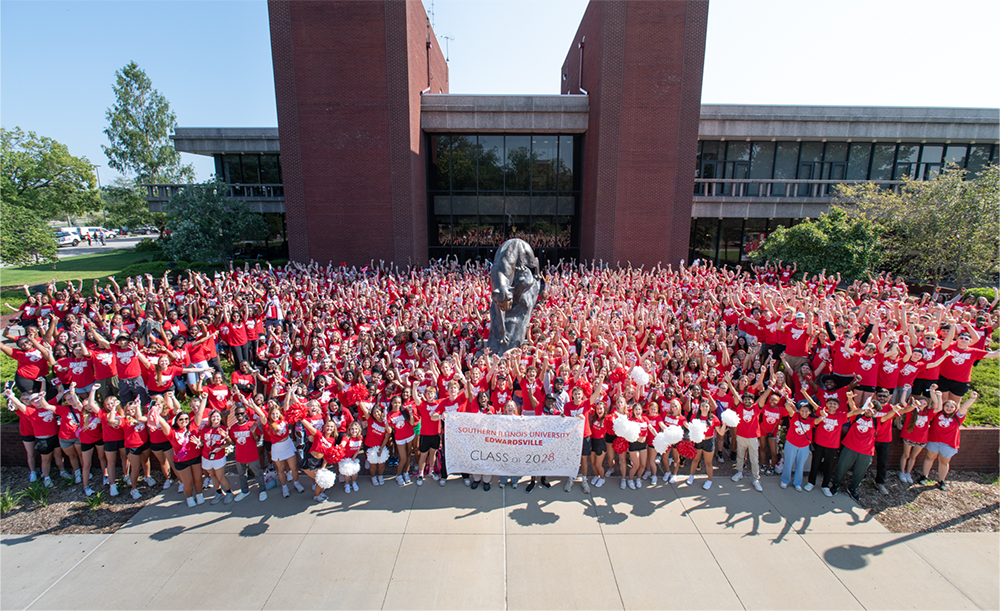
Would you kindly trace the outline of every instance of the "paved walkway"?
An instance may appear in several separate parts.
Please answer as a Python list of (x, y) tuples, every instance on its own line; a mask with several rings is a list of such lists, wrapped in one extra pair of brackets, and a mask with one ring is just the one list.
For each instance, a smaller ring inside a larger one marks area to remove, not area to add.
[(362, 479), (360, 493), (332, 492), (332, 501), (317, 506), (304, 494), (282, 499), (279, 492), (260, 504), (255, 495), (238, 504), (187, 508), (174, 490), (159, 498), (113, 535), (2, 536), (0, 607), (4, 609), (346, 608), (369, 609), (461, 608), (476, 609), (816, 608), (821, 609), (927, 608), (931, 609), (1000, 608), (998, 536), (990, 533), (892, 535), (847, 498), (778, 489), (778, 478), (766, 478), (764, 494), (725, 479), (706, 493), (699, 485), (619, 490), (615, 478), (591, 497), (577, 487), (567, 494), (558, 483), (550, 489), (472, 491), (453, 478), (443, 490), (434, 482), (400, 489), (392, 480), (377, 488)]

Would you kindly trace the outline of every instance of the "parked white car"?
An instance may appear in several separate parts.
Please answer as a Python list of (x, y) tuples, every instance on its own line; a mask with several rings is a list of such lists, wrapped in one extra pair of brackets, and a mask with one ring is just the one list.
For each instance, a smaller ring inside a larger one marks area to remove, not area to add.
[(81, 242), (80, 236), (75, 233), (73, 233), (61, 230), (56, 233), (56, 239), (59, 246), (76, 246)]

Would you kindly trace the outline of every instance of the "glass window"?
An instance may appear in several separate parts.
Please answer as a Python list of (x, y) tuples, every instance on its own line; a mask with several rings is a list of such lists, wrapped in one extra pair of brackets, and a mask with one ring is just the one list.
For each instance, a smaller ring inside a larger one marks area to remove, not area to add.
[(560, 216), (571, 216), (575, 215), (576, 205), (576, 196), (569, 195), (571, 196), (559, 196), (558, 199), (557, 209)]
[(743, 219), (739, 218), (728, 218), (722, 220), (722, 238), (720, 246), (719, 259), (720, 264), (735, 264), (739, 262), (742, 248)]
[(504, 196), (500, 194), (481, 194), (479, 197), (479, 214), (492, 215), (502, 215), (505, 213), (504, 206)]
[(960, 167), (964, 167), (967, 150), (967, 145), (960, 145), (958, 146), (948, 146), (945, 153), (944, 160), (945, 163), (954, 163)]
[(571, 191), (575, 188), (574, 179), (574, 136), (562, 136), (559, 140), (558, 187), (560, 191)]
[(702, 160), (704, 161), (719, 160), (719, 152), (720, 144), (725, 144), (718, 141), (702, 141)]
[(241, 155), (242, 167), (242, 172), (243, 182), (247, 184), (259, 184), (260, 182), (259, 160), (257, 155)]
[[(800, 163), (804, 164), (822, 161), (823, 151), (823, 142), (802, 142), (801, 151)], [(813, 176), (807, 176), (803, 178), (816, 178)]]
[(943, 147), (934, 145), (923, 145), (920, 160), (924, 163), (940, 163), (942, 159)]
[(852, 144), (850, 147), (850, 155), (848, 163), (847, 175), (847, 179), (852, 180), (863, 180), (867, 179), (872, 146), (868, 143), (862, 144)]
[[(559, 198), (552, 195), (533, 195), (531, 199), (531, 214), (535, 216), (554, 216), (558, 213)], [(572, 207), (569, 212), (572, 213)], [(569, 196), (567, 199), (571, 199)]]
[(429, 237), (429, 246), (452, 246), (451, 225), (451, 215), (435, 216), (434, 229)]
[(991, 151), (991, 146), (987, 145), (974, 145), (969, 148), (967, 169), (968, 169), (967, 179), (974, 178), (978, 173), (988, 162)]
[(280, 171), (279, 155), (260, 155), (260, 182), (264, 184), (281, 184), (282, 182)]
[[(769, 179), (772, 177), (775, 147), (775, 143), (771, 142), (755, 142), (752, 146), (752, 157), (750, 167), (749, 178)], [(752, 196), (759, 196), (766, 195), (767, 189), (767, 185), (763, 185), (764, 193), (759, 190), (763, 187), (757, 184), (749, 184), (747, 190), (747, 195)]]
[[(796, 177), (799, 148), (799, 143), (795, 142), (779, 142), (777, 146), (774, 168), (774, 178), (779, 179), (793, 179)], [(786, 195), (786, 189), (788, 185), (784, 183), (776, 183), (772, 185), (772, 196), (777, 197), (782, 197)]]
[(875, 144), (871, 168), (870, 180), (891, 180), (896, 144)]
[(532, 190), (537, 191), (556, 191), (556, 165), (558, 154), (558, 138), (553, 135), (532, 135), (531, 158)]
[(478, 138), (479, 155), (478, 174), (479, 191), (503, 191), (503, 183), (504, 137), (495, 135), (485, 135)]
[(453, 218), (452, 233), (452, 244), (456, 246), (477, 246), (478, 243), (477, 238), (478, 229), (476, 216), (456, 216)]
[(451, 197), (447, 195), (435, 195), (431, 197), (432, 201), (432, 207), (434, 215), (450, 215), (452, 212), (452, 206)]
[(528, 215), (531, 211), (531, 204), (532, 198), (527, 195), (507, 195), (505, 198), (505, 208), (503, 212), (508, 215)]
[(430, 151), (428, 189), (433, 190), (450, 190), (450, 146), (451, 140), (449, 136), (441, 135), (431, 135), (429, 150)]
[(491, 216), (480, 216), (480, 229), (478, 237), (479, 246), (493, 247), (494, 248), (499, 247), (505, 240), (504, 234), (505, 225), (503, 216)]
[(224, 163), (226, 175), (225, 180), (227, 183), (232, 184), (243, 183), (240, 165), (240, 155), (224, 155)]
[(530, 169), (531, 164), (530, 155), (531, 137), (526, 135), (518, 136), (506, 136), (505, 143), (506, 158), (505, 163), (505, 187), (507, 191), (528, 191), (530, 186)]
[(920, 147), (918, 145), (900, 144), (898, 150), (896, 163), (909, 162), (916, 162)]
[(693, 256), (704, 260), (715, 261), (718, 244), (718, 219), (698, 219), (692, 220), (693, 232), (692, 244)]
[(478, 147), (475, 136), (454, 136), (451, 152), (452, 191), (475, 191), (477, 178), (476, 160)]
[(748, 142), (728, 142), (726, 161), (749, 161), (751, 144)]
[(843, 162), (847, 160), (848, 143), (844, 142), (828, 142), (826, 145), (824, 161), (829, 162)]
[(761, 218), (749, 218), (744, 221), (744, 226), (742, 239), (743, 245), (741, 261), (749, 260), (747, 255), (759, 248), (767, 236), (767, 219)]

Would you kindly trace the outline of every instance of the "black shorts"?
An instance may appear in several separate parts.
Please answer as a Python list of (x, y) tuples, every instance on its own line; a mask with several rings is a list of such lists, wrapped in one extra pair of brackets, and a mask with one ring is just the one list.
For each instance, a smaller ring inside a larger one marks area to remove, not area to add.
[(40, 455), (47, 455), (52, 453), (55, 449), (59, 447), (59, 442), (57, 436), (52, 436), (48, 437), (35, 438), (35, 451)]
[(644, 451), (647, 446), (646, 442), (642, 440), (634, 442), (630, 443), (628, 448), (629, 452), (637, 452)]
[(583, 437), (581, 456), (589, 456), (592, 451), (592, 443), (590, 437)]
[(970, 383), (968, 382), (959, 382), (942, 376), (937, 380), (938, 388), (942, 393), (951, 393), (958, 396), (963, 396), (968, 392)]
[(124, 443), (123, 440), (104, 440), (104, 451), (107, 453), (113, 453), (124, 447)]
[(81, 443), (81, 451), (84, 452), (90, 451), (96, 447), (101, 447), (103, 451), (104, 441), (102, 440), (92, 443)]
[(854, 379), (853, 376), (847, 376), (836, 374), (830, 374), (835, 382), (835, 389), (839, 389), (848, 385)]
[(159, 442), (155, 443), (149, 442), (149, 449), (158, 452), (164, 452), (169, 451), (173, 448), (169, 442)]
[(125, 448), (128, 455), (142, 456), (140, 455), (151, 447), (148, 441), (142, 445), (137, 447)]
[(862, 392), (866, 392), (873, 393), (876, 391), (875, 387), (871, 385), (858, 385), (857, 384), (856, 389)]
[(314, 471), (322, 467), (323, 463), (323, 459), (314, 457), (310, 452), (306, 452), (299, 466), (299, 468), (303, 470)]
[(928, 397), (928, 392), (931, 385), (937, 383), (937, 380), (921, 379), (919, 378), (914, 380), (911, 395), (913, 396)]
[(616, 438), (616, 436), (610, 433), (606, 433), (604, 439), (605, 442), (607, 446), (612, 446)]
[(175, 463), (175, 471), (182, 471), (192, 466), (201, 464), (201, 456), (199, 455), (185, 461)]
[(604, 436), (599, 438), (591, 438), (591, 450), (593, 454), (599, 456), (605, 454), (607, 449), (607, 445)]
[(715, 450), (715, 436), (710, 436), (712, 437), (707, 437), (701, 442), (694, 445), (695, 449), (703, 451), (706, 453), (713, 453)]
[(440, 449), (440, 435), (425, 435), (421, 434), (419, 441), (419, 452), (425, 453), (431, 449)]
[(34, 443), (36, 440), (35, 436), (31, 435), (21, 435), (21, 438), (23, 442), (30, 443)]

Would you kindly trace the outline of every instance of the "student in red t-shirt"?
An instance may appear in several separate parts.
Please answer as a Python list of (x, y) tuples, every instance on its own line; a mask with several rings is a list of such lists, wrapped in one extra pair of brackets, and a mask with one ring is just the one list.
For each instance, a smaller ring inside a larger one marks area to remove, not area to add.
[[(226, 454), (225, 442), (229, 437), (227, 429), (223, 424), (221, 411), (213, 410), (203, 419), (197, 416), (195, 421), (199, 426), (198, 434), (201, 439), (202, 471), (210, 476), (218, 491), (211, 500), (211, 504), (215, 505), (221, 501), (227, 504), (232, 503), (234, 498), (228, 478), (225, 474)], [(203, 417), (203, 411), (198, 413)], [(207, 391), (203, 390), (203, 394)]]
[[(392, 430), (392, 435), (395, 441), (398, 455), (396, 482), (400, 486), (410, 483), (409, 471), (412, 452), (412, 445), (415, 439), (414, 426), (418, 423), (414, 411), (403, 404), (403, 396), (394, 394), (389, 401), (389, 413), (386, 419)], [(409, 394), (409, 389), (404, 389), (404, 394)]]
[(319, 430), (307, 420), (303, 420), (302, 425), (312, 440), (310, 448), (305, 454), (300, 468), (314, 483), (314, 501), (321, 503), (329, 499), (324, 493), (324, 488), (317, 479), (317, 472), (326, 466), (326, 456), (336, 447), (337, 425), (331, 421), (325, 422)]
[[(416, 485), (422, 486), (425, 465), (432, 468), (440, 446), (439, 422), (445, 410), (437, 398), (437, 391), (434, 385), (430, 384), (425, 388), (423, 397), (421, 397), (418, 388), (418, 381), (414, 379), (412, 387), (412, 395), (414, 399), (414, 407), (420, 419), (420, 431)], [(432, 477), (438, 478), (438, 474), (432, 472)]]
[[(876, 412), (879, 408), (874, 400), (870, 400), (860, 407), (854, 408), (848, 412), (847, 417), (851, 424), (847, 434), (844, 438), (833, 483), (830, 489), (832, 495), (837, 495), (841, 480), (853, 466), (853, 475), (847, 489), (848, 493), (855, 502), (860, 502), (858, 487), (874, 457), (878, 420), (887, 421), (898, 415), (898, 408), (893, 405), (883, 417), (877, 419)], [(849, 403), (853, 406), (854, 396), (853, 391), (847, 395)]]
[[(171, 424), (161, 415), (159, 407), (155, 406), (151, 409), (149, 418), (156, 423), (173, 446), (174, 470), (181, 481), (187, 504), (190, 508), (205, 502), (202, 492), (201, 439), (197, 432), (198, 427), (191, 419), (188, 413), (182, 411), (175, 415)], [(198, 415), (203, 410), (204, 400), (198, 396), (191, 399), (191, 404)]]
[[(911, 474), (918, 456), (926, 446), (929, 435), (930, 420), (934, 413), (930, 408), (930, 401), (925, 397), (913, 397), (910, 402), (912, 409), (906, 416), (900, 435), (903, 442), (903, 449), (900, 460), (900, 470), (899, 479), (905, 483), (914, 483)], [(937, 386), (932, 386), (931, 391), (935, 391)]]
[(96, 492), (90, 487), (90, 471), (96, 447), (96, 452), (101, 469), (101, 474), (106, 478), (107, 459), (103, 449), (102, 421), (100, 415), (100, 409), (95, 398), (100, 383), (95, 383), (91, 385), (86, 399), (83, 403), (79, 436), (80, 441), (82, 482), (85, 495), (89, 497)]
[(760, 475), (759, 462), (759, 439), (761, 435), (760, 419), (761, 407), (771, 392), (769, 388), (758, 401), (754, 401), (753, 395), (749, 393), (744, 393), (741, 405), (735, 409), (740, 418), (739, 424), (736, 428), (736, 450), (737, 454), (735, 466), (736, 472), (731, 479), (735, 482), (740, 481), (743, 477), (743, 469), (745, 457), (749, 453), (754, 490), (763, 491), (759, 479)]
[(978, 394), (975, 390), (968, 393), (968, 398), (960, 405), (954, 401), (943, 401), (943, 392), (936, 390), (931, 392), (935, 403), (934, 410), (935, 414), (931, 419), (929, 438), (926, 448), (926, 454), (923, 462), (922, 477), (917, 483), (929, 483), (930, 472), (936, 459), (938, 464), (938, 484), (941, 490), (947, 490), (946, 480), (950, 467), (950, 461), (958, 452), (960, 445), (960, 429), (969, 409), (978, 398)]
[(979, 333), (969, 321), (964, 321), (960, 323), (963, 328), (956, 334), (959, 323), (951, 321), (950, 327), (941, 347), (943, 352), (937, 384), (942, 393), (944, 402), (952, 401), (957, 404), (968, 391), (972, 368), (976, 362), (984, 358), (995, 358), (1000, 357), (1000, 350), (989, 351), (973, 347), (979, 340)]
[(4, 343), (0, 345), (0, 351), (17, 362), (18, 366), (14, 376), (15, 387), (22, 393), (37, 392), (40, 386), (37, 380), (49, 374), (49, 364), (50, 352), (33, 336), (23, 336), (16, 339), (16, 349)]
[(589, 483), (600, 488), (605, 482), (604, 460), (607, 449), (606, 434), (610, 427), (610, 422), (607, 412), (607, 404), (603, 401), (597, 401), (588, 416), (591, 434), (591, 462), (595, 474)]
[[(49, 476), (53, 462), (53, 454), (59, 450), (59, 444), (57, 436), (58, 426), (55, 415), (55, 408), (44, 401), (44, 385), (40, 393), (23, 393), (19, 400), (15, 395), (12, 388), (6, 389), (5, 394), (8, 400), (8, 408), (17, 411), (31, 421), (35, 439), (35, 451), (41, 458), (41, 471), (46, 487), (52, 487), (53, 484)], [(60, 451), (55, 464), (61, 465), (61, 453)]]
[(251, 420), (248, 416), (247, 399), (238, 394), (238, 400), (228, 421), (228, 435), (233, 443), (234, 451), (234, 459), (240, 491), (234, 498), (234, 502), (239, 502), (249, 495), (249, 482), (246, 476), (247, 470), (251, 471), (257, 482), (259, 491), (258, 498), (262, 503), (267, 497), (264, 476), (259, 460), (260, 456), (258, 448), (259, 419)]
[(813, 412), (814, 403), (808, 398), (793, 405), (790, 400), (785, 402), (785, 407), (789, 418), (789, 422), (783, 454), (783, 469), (781, 475), (780, 488), (786, 488), (791, 483), (797, 491), (803, 491), (802, 485), (804, 466), (809, 453), (815, 426), (821, 422), (822, 418), (816, 416)]
[(691, 464), (691, 471), (686, 481), (688, 485), (693, 485), (694, 477), (700, 461), (704, 462), (707, 478), (702, 488), (706, 490), (711, 488), (713, 481), (713, 473), (714, 469), (713, 458), (716, 446), (716, 437), (723, 438), (727, 428), (716, 415), (719, 406), (711, 395), (703, 395), (697, 409), (692, 415), (691, 420), (699, 420), (705, 423), (706, 429), (703, 441), (695, 444), (696, 455)]
[(124, 438), (123, 442), (127, 455), (127, 468), (131, 489), (130, 493), (133, 499), (137, 500), (141, 498), (141, 494), (137, 488), (140, 470), (145, 470), (145, 476), (144, 480), (147, 486), (152, 486), (155, 482), (150, 476), (149, 455), (150, 451), (148, 431), (146, 425), (148, 418), (142, 412), (138, 398), (123, 407), (120, 403), (116, 404), (116, 409), (109, 413), (108, 418), (109, 423), (122, 429)]

